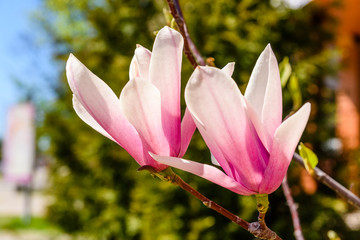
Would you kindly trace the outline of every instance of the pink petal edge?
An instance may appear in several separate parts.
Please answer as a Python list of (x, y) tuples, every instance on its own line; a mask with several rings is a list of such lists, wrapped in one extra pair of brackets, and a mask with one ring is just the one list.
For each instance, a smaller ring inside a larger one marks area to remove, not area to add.
[(98, 123), (86, 110), (79, 101), (76, 97), (77, 96), (73, 95), (73, 107), (75, 111), (80, 118), (82, 120), (91, 127), (98, 132), (104, 136), (115, 142), (117, 141), (112, 138)]
[(137, 79), (134, 81), (129, 81), (123, 89), (120, 95), (121, 110), (131, 124), (135, 127), (143, 141), (145, 141), (152, 151), (162, 155), (170, 155), (170, 148), (168, 140), (164, 134), (161, 116), (161, 98), (159, 90), (150, 82), (142, 79)]
[(162, 121), (165, 134), (174, 152), (179, 153), (181, 145), (181, 111), (180, 107), (181, 75), (182, 51), (183, 47), (183, 39), (180, 33), (166, 26), (159, 31), (155, 39), (149, 69), (149, 77), (151, 82), (157, 87), (160, 92), (161, 97)]
[(188, 147), (192, 137), (195, 131), (196, 127), (195, 123), (188, 109), (189, 108), (186, 108), (184, 116), (181, 123), (181, 146), (179, 154), (178, 153), (177, 157), (182, 157), (185, 153)]
[(141, 46), (142, 45), (137, 45), (137, 47), (134, 54), (138, 67), (139, 73), (139, 77), (143, 79), (144, 80), (149, 80), (149, 69), (151, 58), (152, 53), (147, 49)]
[(260, 185), (259, 192), (262, 193), (270, 193), (276, 190), (280, 185), (287, 171), (288, 167), (290, 163), (296, 147), (299, 141), (307, 123), (310, 114), (311, 108), (310, 103), (305, 103), (298, 111), (283, 122), (275, 132), (274, 140), (272, 148), (268, 165), (264, 173), (264, 179)]
[[(69, 58), (66, 65), (66, 73), (69, 85), (77, 101), (81, 104), (82, 110), (87, 112), (99, 125), (107, 133), (137, 161), (141, 166), (144, 162), (144, 155), (142, 147), (142, 143), (136, 130), (127, 120), (122, 114), (120, 108), (120, 102), (114, 93), (107, 84), (85, 67), (74, 55), (70, 54)], [(84, 117), (83, 114), (80, 118)]]
[(250, 116), (262, 141), (265, 145), (267, 149), (271, 148), (272, 139), (275, 132), (282, 120), (282, 93), (279, 70), (276, 58), (271, 48), (270, 44), (268, 44), (259, 57), (252, 72), (248, 85), (245, 92), (245, 97), (252, 111)]
[[(221, 70), (213, 67), (197, 67), (190, 79), (185, 89), (185, 100), (189, 109), (202, 136), (217, 160), (227, 174), (232, 177), (252, 191), (257, 191), (259, 185), (262, 180), (268, 157), (268, 153), (259, 139), (255, 130), (247, 116), (246, 109), (245, 100), (235, 82), (231, 77)], [(198, 125), (198, 118), (202, 123), (203, 127)]]

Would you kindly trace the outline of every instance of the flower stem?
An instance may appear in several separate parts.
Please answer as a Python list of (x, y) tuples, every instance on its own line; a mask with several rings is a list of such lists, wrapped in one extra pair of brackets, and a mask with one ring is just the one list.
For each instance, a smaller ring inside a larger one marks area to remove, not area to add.
[(268, 194), (259, 194), (255, 195), (255, 196), (257, 204), (257, 209), (259, 213), (258, 220), (261, 225), (266, 226), (265, 221), (265, 216), (267, 211), (269, 207)]
[(277, 234), (267, 227), (266, 223), (265, 222), (265, 216), (267, 211), (269, 207), (268, 194), (257, 194), (255, 196), (257, 203), (257, 209), (259, 213), (258, 220), (258, 222), (256, 222), (250, 223), (249, 230), (249, 232), (253, 234), (255, 236), (261, 239), (280, 240), (282, 239), (277, 235)]

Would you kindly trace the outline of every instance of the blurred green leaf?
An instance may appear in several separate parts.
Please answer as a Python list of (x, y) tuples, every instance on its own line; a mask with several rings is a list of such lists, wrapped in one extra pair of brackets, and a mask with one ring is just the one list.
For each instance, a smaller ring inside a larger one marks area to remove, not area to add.
[(282, 88), (284, 88), (286, 85), (291, 75), (292, 71), (292, 70), (291, 66), (289, 62), (289, 58), (288, 57), (284, 57), (282, 61), (282, 62), (279, 63), (279, 67), (281, 83)]
[(341, 240), (341, 239), (335, 231), (331, 230), (329, 230), (327, 234), (327, 235), (329, 239), (330, 240)]
[(316, 166), (317, 166), (318, 162), (318, 158), (316, 154), (302, 143), (300, 143), (298, 147), (300, 155), (304, 160), (305, 167), (307, 171), (311, 174), (313, 174), (313, 171)]
[(293, 106), (293, 111), (295, 111), (301, 107), (302, 103), (302, 97), (301, 90), (299, 84), (298, 79), (294, 73), (292, 73), (290, 78), (288, 87), (291, 95), (292, 96)]

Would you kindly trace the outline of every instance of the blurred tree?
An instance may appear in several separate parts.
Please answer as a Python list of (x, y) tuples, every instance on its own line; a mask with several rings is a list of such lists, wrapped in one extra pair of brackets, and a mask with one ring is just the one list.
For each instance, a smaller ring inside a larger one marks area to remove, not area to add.
[[(52, 156), (49, 194), (54, 198), (48, 210), (48, 218), (75, 236), (82, 236), (88, 239), (139, 239), (143, 240), (164, 239), (205, 239), (250, 239), (251, 235), (223, 217), (207, 209), (199, 202), (181, 190), (152, 178), (146, 172), (136, 172), (137, 164), (124, 150), (90, 128), (78, 118), (72, 108), (71, 93), (63, 73), (56, 88), (58, 96), (51, 109), (46, 114), (44, 124), (39, 133), (50, 138), (51, 144), (48, 154)], [(289, 10), (279, 3), (276, 7), (267, 1), (255, 0), (232, 1), (226, 0), (183, 0), (181, 2), (191, 36), (202, 54), (207, 57), (214, 57), (216, 66), (223, 67), (228, 61), (236, 61), (236, 68), (233, 77), (244, 90), (257, 58), (267, 43), (271, 43), (279, 61), (288, 56), (303, 92), (303, 98), (313, 104), (312, 116), (304, 140), (312, 145), (319, 154), (320, 162), (331, 157), (322, 150), (322, 143), (334, 136), (334, 98), (333, 91), (326, 83), (326, 76), (332, 73), (334, 51), (326, 49), (332, 38), (327, 26), (330, 20), (325, 10), (311, 4), (300, 10)], [(163, 12), (167, 2), (160, 0), (140, 0), (134, 1), (116, 0), (44, 0), (44, 7), (37, 17), (52, 38), (58, 52), (54, 57), (64, 66), (70, 52), (74, 53), (84, 64), (107, 83), (118, 94), (128, 80), (128, 70), (136, 42), (151, 49), (154, 37), (154, 32), (166, 24)], [(356, 233), (347, 229), (340, 216), (348, 207), (335, 198), (335, 194), (321, 187), (317, 194), (309, 197), (300, 181), (301, 172), (295, 164), (290, 170), (290, 181), (295, 198), (299, 203), (300, 214), (306, 237), (310, 239), (326, 239), (327, 230), (335, 230), (341, 237), (350, 238)], [(256, 219), (255, 204), (252, 197), (240, 196), (186, 173), (180, 173), (183, 178), (204, 194), (250, 222)], [(293, 239), (290, 215), (280, 189), (270, 197), (271, 209), (268, 215), (269, 226), (285, 239)], [(210, 154), (200, 136), (196, 133), (185, 157), (196, 161), (209, 162)], [(192, 66), (184, 58), (183, 65), (183, 88), (192, 71)], [(289, 113), (292, 107), (291, 97), (288, 91), (284, 91), (285, 115)]]

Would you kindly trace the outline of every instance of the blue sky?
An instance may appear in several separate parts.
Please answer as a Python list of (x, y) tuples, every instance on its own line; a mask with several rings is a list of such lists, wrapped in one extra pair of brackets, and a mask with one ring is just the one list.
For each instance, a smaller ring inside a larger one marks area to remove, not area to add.
[(6, 112), (9, 107), (26, 98), (26, 93), (29, 89), (34, 90), (36, 100), (46, 101), (50, 100), (54, 97), (51, 91), (51, 82), (55, 81), (57, 74), (57, 69), (54, 62), (51, 61), (51, 54), (52, 50), (50, 45), (46, 43), (46, 35), (36, 23), (33, 17), (33, 13), (41, 8), (41, 0), (0, 0), (0, 30), (1, 34), (0, 41), (0, 139), (4, 135)]

